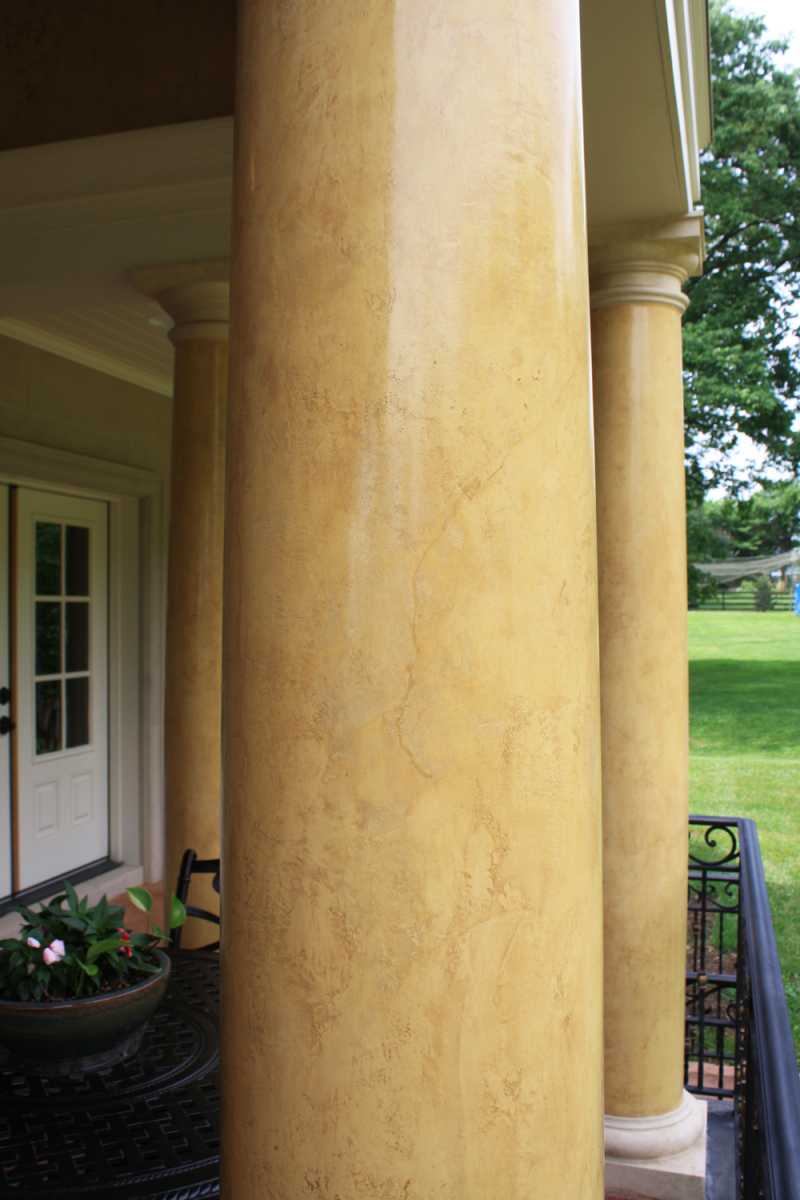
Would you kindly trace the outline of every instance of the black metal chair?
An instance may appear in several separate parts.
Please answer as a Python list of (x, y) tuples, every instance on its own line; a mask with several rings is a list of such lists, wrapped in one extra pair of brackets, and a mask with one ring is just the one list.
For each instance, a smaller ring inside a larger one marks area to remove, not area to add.
[[(220, 922), (219, 917), (210, 911), (187, 904), (187, 897), (192, 876), (198, 874), (213, 874), (212, 887), (219, 895), (220, 889), (220, 859), (198, 860), (195, 850), (189, 849), (184, 853), (176, 887), (176, 896), (185, 906), (187, 915), (211, 922), (219, 926)], [(183, 926), (178, 926), (172, 933), (172, 948), (179, 949)], [(217, 941), (202, 947), (202, 949), (212, 951), (219, 950), (219, 939)]]

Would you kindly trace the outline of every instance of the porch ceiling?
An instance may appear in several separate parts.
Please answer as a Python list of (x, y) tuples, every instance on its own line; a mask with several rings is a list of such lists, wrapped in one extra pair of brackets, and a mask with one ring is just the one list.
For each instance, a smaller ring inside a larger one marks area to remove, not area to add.
[(134, 290), (127, 273), (132, 267), (228, 256), (230, 244), (233, 118), (217, 119), (13, 150), (0, 154), (0, 333), (167, 395), (172, 391), (172, 354), (162, 309)]
[[(171, 350), (158, 306), (142, 300), (128, 279), (129, 268), (229, 256), (230, 247), (233, 117), (228, 117), (23, 148), (0, 153), (0, 333), (166, 394), (171, 394)], [(706, 30), (706, 0), (581, 0), (587, 210), (589, 227), (680, 216), (700, 197), (696, 149), (711, 137)]]

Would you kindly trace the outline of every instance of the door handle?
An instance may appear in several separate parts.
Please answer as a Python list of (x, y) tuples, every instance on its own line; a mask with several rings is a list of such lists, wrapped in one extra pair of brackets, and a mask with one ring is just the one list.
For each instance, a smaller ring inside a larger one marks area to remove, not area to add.
[(0, 687), (0, 705), (4, 705), (10, 702), (11, 696), (11, 692), (8, 687), (2, 686), (4, 687)]
[(15, 725), (8, 716), (4, 716), (0, 717), (0, 735), (4, 735), (15, 729)]

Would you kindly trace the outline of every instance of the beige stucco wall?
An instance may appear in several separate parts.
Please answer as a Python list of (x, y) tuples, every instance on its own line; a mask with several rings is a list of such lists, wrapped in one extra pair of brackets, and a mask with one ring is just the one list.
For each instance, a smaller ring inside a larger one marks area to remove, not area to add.
[(171, 403), (166, 397), (0, 335), (0, 435), (159, 473), (166, 479), (169, 474)]

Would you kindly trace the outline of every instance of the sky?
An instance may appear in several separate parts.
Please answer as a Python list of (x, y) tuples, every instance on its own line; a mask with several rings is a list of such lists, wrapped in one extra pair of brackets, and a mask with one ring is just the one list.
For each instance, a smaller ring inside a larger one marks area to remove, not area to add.
[(796, 0), (738, 0), (730, 6), (740, 12), (761, 16), (765, 19), (768, 33), (771, 37), (791, 36), (791, 44), (785, 60), (787, 66), (800, 67), (800, 2)]
[[(737, 0), (729, 6), (735, 11), (764, 17), (767, 36), (774, 38), (787, 36), (791, 39), (789, 48), (782, 61), (786, 68), (800, 68), (800, 0)], [(746, 476), (753, 471), (760, 472), (764, 456), (746, 436), (740, 434), (737, 448), (731, 455), (741, 475)], [(722, 488), (708, 493), (708, 499), (720, 499), (726, 493)], [(768, 476), (778, 477), (779, 473), (766, 469), (763, 473)], [(708, 458), (719, 457), (710, 452)]]

